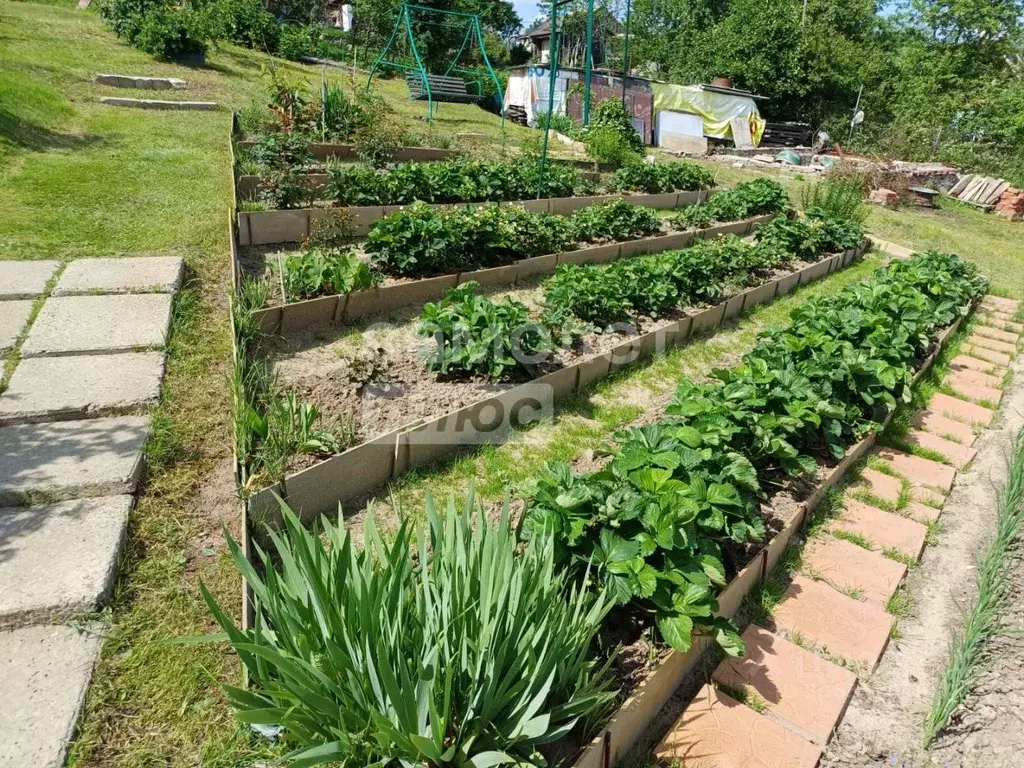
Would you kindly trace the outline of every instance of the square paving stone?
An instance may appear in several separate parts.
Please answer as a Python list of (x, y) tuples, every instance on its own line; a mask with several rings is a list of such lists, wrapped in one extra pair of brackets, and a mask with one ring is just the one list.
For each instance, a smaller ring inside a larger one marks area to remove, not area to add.
[(14, 346), (20, 334), (29, 320), (34, 300), (15, 300), (13, 301), (0, 301), (0, 355)]
[(1012, 356), (1016, 354), (1017, 348), (1015, 344), (1010, 344), (983, 336), (977, 334), (973, 334), (966, 340), (969, 344), (1002, 353)]
[[(988, 403), (998, 407), (1003, 395), (1001, 389), (980, 383), (968, 375), (950, 372), (943, 381), (959, 395), (974, 402)], [(974, 372), (975, 377), (985, 375)]]
[(982, 324), (977, 324), (974, 328), (974, 333), (978, 335), (990, 338), (1010, 344), (1015, 345), (1019, 342), (1020, 338), (1019, 334), (997, 328), (990, 327)]
[(940, 393), (935, 393), (929, 403), (929, 409), (951, 418), (969, 423), (977, 423), (987, 427), (991, 422), (995, 412), (991, 409)]
[(986, 348), (975, 344), (965, 343), (961, 346), (961, 351), (969, 355), (997, 365), (1005, 366), (1009, 366), (1012, 361), (1009, 355)]
[(742, 635), (746, 651), (742, 658), (726, 658), (713, 673), (713, 679), (721, 685), (754, 693), (767, 706), (766, 711), (805, 732), (815, 744), (825, 746), (842, 716), (856, 684), (856, 677), (852, 672), (824, 659), (756, 625), (750, 625)]
[(23, 299), (31, 299), (42, 295), (48, 282), (59, 266), (60, 262), (53, 260), (31, 261), (20, 261), (2, 260), (0, 264), (0, 300)]
[(915, 560), (919, 558), (924, 549), (927, 530), (923, 524), (890, 512), (848, 498), (844, 500), (844, 507), (838, 518), (829, 524), (828, 529), (857, 535), (881, 550), (893, 549)]
[(95, 294), (152, 293), (172, 293), (180, 287), (183, 271), (183, 260), (177, 257), (155, 257), (98, 258), (77, 260), (69, 264), (59, 279), (53, 291), (54, 296)]
[(931, 433), (950, 439), (954, 439), (964, 445), (971, 446), (975, 441), (977, 436), (970, 424), (952, 419), (929, 409), (925, 409), (915, 414), (914, 425)]
[(864, 490), (876, 497), (894, 504), (898, 503), (902, 492), (902, 482), (897, 478), (866, 467), (862, 472), (858, 484), (854, 486), (854, 490)]
[(0, 505), (18, 506), (36, 498), (55, 501), (71, 498), (125, 494), (135, 490), (143, 465), (143, 448), (149, 432), (149, 417), (120, 417), (41, 424), (0, 427)]
[(917, 501), (909, 501), (905, 509), (901, 510), (912, 519), (924, 524), (937, 520), (941, 516), (942, 512), (941, 508), (926, 505)]
[(815, 768), (822, 754), (820, 748), (773, 720), (736, 701), (710, 685), (704, 685), (670, 731), (655, 748), (655, 756), (666, 765), (695, 766), (714, 766), (718, 768)]
[(853, 599), (825, 584), (796, 575), (773, 613), (772, 624), (790, 633), (802, 637), (814, 645), (842, 658), (863, 666), (869, 673), (875, 669), (887, 645), (894, 618), (883, 610), (873, 605)]
[(944, 382), (956, 386), (955, 382), (961, 382), (965, 384), (993, 389), (1002, 389), (1003, 383), (1003, 377), (990, 374), (985, 372), (974, 370), (968, 368), (951, 365), (949, 373)]
[(115, 576), (128, 515), (133, 499), (129, 494), (120, 496), (73, 500), (45, 506), (0, 508), (0, 582), (5, 586), (0, 593), (0, 628), (69, 619), (81, 614), (99, 609), (110, 594)]
[(894, 471), (907, 478), (913, 486), (935, 488), (944, 494), (948, 493), (952, 487), (957, 471), (952, 467), (890, 448), (880, 448), (875, 455), (881, 460), (887, 463)]
[(971, 370), (997, 376), (1001, 378), (1006, 369), (983, 360), (965, 355), (961, 354), (954, 357), (950, 363), (950, 370), (956, 371)]
[(0, 699), (0, 762), (6, 768), (59, 768), (64, 765), (68, 743), (74, 734), (77, 720), (100, 648), (100, 636), (81, 633), (69, 627), (43, 625), (0, 633), (0, 678), (3, 682), (4, 694)]
[(45, 303), (22, 348), (22, 357), (132, 351), (143, 348), (164, 346), (170, 321), (172, 297), (165, 293), (109, 296), (86, 296), (51, 298)]
[(878, 553), (867, 550), (851, 542), (831, 537), (812, 538), (807, 544), (802, 559), (803, 569), (807, 575), (826, 582), (840, 590), (856, 590), (863, 594), (860, 599), (871, 601), (879, 607), (884, 607), (901, 582), (907, 571), (906, 565), (889, 559)]
[(96, 355), (28, 358), (20, 362), (11, 379), (9, 388), (0, 395), (0, 424), (79, 418), (103, 413), (116, 414), (155, 403), (158, 398), (164, 367), (164, 353), (157, 351), (111, 355)]
[(957, 469), (962, 469), (974, 458), (977, 453), (976, 449), (966, 445), (946, 439), (934, 433), (911, 429), (907, 432), (906, 439), (910, 444), (936, 452), (942, 456)]

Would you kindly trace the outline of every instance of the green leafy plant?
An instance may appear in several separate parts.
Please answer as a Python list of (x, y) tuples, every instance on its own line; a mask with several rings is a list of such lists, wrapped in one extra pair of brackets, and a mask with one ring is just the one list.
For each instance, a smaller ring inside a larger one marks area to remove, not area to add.
[(778, 182), (763, 178), (738, 184), (734, 187), (717, 192), (704, 203), (685, 208), (673, 218), (674, 225), (684, 229), (690, 227), (705, 227), (715, 222), (731, 222), (758, 215), (785, 212), (789, 205), (788, 197)]
[(203, 585), (203, 596), (254, 685), (250, 688), (224, 687), (242, 722), (281, 725), (293, 765), (385, 766), (393, 762), (435, 766), (546, 765), (538, 749), (576, 730), (586, 739), (586, 725), (608, 710), (612, 702), (607, 666), (594, 661), (595, 637), (610, 605), (572, 583), (555, 567), (552, 543), (537, 540), (521, 551), (505, 506), (496, 524), (488, 521), (470, 493), (461, 512), (450, 499), (442, 520), (428, 495), (425, 530), (405, 522), (387, 543), (368, 514), (364, 530), (365, 547), (355, 547), (347, 530), (323, 520), (323, 533), (308, 531), (283, 503), (284, 530), (269, 530), (273, 551), (257, 550), (258, 572), (230, 536), (228, 543), (235, 564), (255, 593), (257, 606), (254, 628), (243, 632)]
[(480, 287), (477, 283), (469, 281), (447, 291), (442, 301), (425, 304), (418, 331), (419, 335), (434, 339), (437, 348), (426, 357), (426, 369), (445, 375), (483, 375), (492, 380), (500, 380), (515, 374), (532, 374), (538, 364), (546, 360), (555, 347), (548, 329), (530, 320), (527, 306), (509, 299), (497, 303), (474, 292)]
[(600, 101), (592, 108), (589, 126), (582, 135), (592, 157), (595, 145), (592, 139), (595, 133), (602, 137), (602, 142), (607, 146), (615, 145), (617, 158), (622, 162), (629, 156), (642, 156), (645, 152), (643, 139), (633, 126), (630, 116), (621, 100), (614, 98)]
[(628, 240), (646, 236), (661, 231), (661, 219), (653, 209), (641, 206), (634, 206), (620, 199), (585, 207), (575, 212), (571, 219), (572, 232), (577, 240), (587, 242)]
[(302, 252), (291, 254), (283, 261), (283, 281), (286, 297), (289, 302), (307, 299), (322, 295), (329, 295), (367, 289), (379, 284), (382, 276), (350, 251), (308, 248)]
[(655, 194), (673, 191), (692, 191), (709, 188), (713, 183), (714, 177), (709, 171), (693, 163), (682, 162), (660, 163), (637, 162), (629, 163), (615, 171), (608, 183), (610, 191), (628, 191)]
[(867, 216), (867, 210), (864, 204), (864, 191), (859, 180), (852, 178), (832, 178), (819, 181), (813, 184), (805, 185), (801, 191), (802, 207), (808, 215), (815, 213), (818, 217), (863, 223)]
[(785, 216), (778, 216), (769, 222), (760, 226), (757, 231), (755, 238), (757, 242), (767, 248), (775, 247), (791, 255), (794, 259), (804, 261), (814, 261), (822, 250), (822, 236), (820, 230), (810, 221), (798, 219), (790, 219)]

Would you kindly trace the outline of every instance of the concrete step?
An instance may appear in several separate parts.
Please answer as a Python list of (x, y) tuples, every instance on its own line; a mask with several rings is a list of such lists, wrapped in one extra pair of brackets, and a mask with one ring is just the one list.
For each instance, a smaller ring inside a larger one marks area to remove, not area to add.
[(0, 425), (75, 419), (104, 415), (119, 415), (135, 412), (157, 402), (164, 370), (164, 353), (157, 351), (122, 354), (27, 358), (20, 362), (13, 375), (8, 389), (0, 395)]
[(170, 322), (172, 297), (167, 294), (135, 294), (131, 295), (55, 297), (47, 300), (31, 329), (22, 349), (23, 357), (129, 352), (147, 348), (159, 348), (165, 344)]
[(43, 506), (0, 508), (0, 585), (0, 630), (19, 626), (70, 619), (99, 609), (109, 597), (115, 578), (127, 520), (133, 501), (133, 496), (118, 496), (74, 500)]
[(177, 257), (123, 257), (119, 258), (98, 258), (77, 260), (69, 264), (55, 285), (53, 296), (63, 296), (103, 294), (150, 293), (174, 293), (180, 286), (183, 273), (183, 260)]
[(3, 694), (0, 698), (0, 764), (7, 768), (60, 768), (64, 766), (68, 742), (73, 736), (100, 646), (99, 635), (81, 633), (69, 627), (42, 625), (0, 633), (0, 678), (3, 682)]
[(49, 503), (66, 499), (125, 494), (134, 492), (143, 468), (143, 448), (148, 436), (150, 423), (148, 417), (134, 416), (41, 424), (0, 427), (0, 506), (19, 506), (29, 503)]
[(0, 270), (0, 301), (19, 299), (33, 299), (42, 295), (48, 282), (60, 265), (60, 261), (52, 260), (35, 260), (29, 261), (23, 260), (15, 261), (7, 260), (2, 262)]

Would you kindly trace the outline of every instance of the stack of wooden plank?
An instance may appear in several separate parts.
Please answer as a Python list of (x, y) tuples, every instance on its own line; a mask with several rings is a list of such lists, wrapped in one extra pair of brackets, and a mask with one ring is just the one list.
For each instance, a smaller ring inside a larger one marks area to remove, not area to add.
[(526, 126), (528, 124), (526, 111), (524, 107), (515, 105), (508, 105), (505, 112), (506, 118), (513, 122)]
[(1010, 187), (1009, 183), (1002, 179), (975, 174), (967, 174), (960, 177), (957, 183), (950, 190), (948, 195), (966, 203), (980, 207), (986, 210), (993, 208), (1003, 193)]
[(793, 122), (767, 122), (760, 146), (810, 146), (812, 131), (810, 124)]

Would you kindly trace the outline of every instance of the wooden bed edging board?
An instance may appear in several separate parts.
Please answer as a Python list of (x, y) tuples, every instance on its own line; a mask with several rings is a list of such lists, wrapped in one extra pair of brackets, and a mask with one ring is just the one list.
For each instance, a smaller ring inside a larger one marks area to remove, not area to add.
[[(428, 162), (448, 160), (461, 155), (458, 151), (438, 148), (422, 147), (402, 147), (397, 150), (395, 160), (399, 162)], [(311, 142), (309, 148), (312, 155), (316, 160), (339, 159), (343, 160), (347, 159), (358, 160), (358, 154), (354, 145), (345, 143), (319, 142)], [(251, 149), (257, 142), (253, 140), (240, 140), (231, 142), (239, 149)], [(232, 138), (237, 135), (237, 131), (233, 131)]]
[[(555, 401), (587, 386), (612, 372), (671, 347), (682, 345), (694, 333), (713, 330), (724, 321), (726, 307), (738, 299), (732, 296), (716, 306), (627, 340), (613, 350), (588, 357), (569, 367), (487, 397), (465, 407), (430, 420), (420, 420), (346, 450), (311, 467), (286, 476), (282, 482), (248, 497), (248, 516), (256, 524), (280, 522), (280, 510), (274, 495), (280, 495), (305, 523), (362, 498), (410, 470), (441, 460), (467, 444), (502, 443), (510, 431), (534, 423), (553, 411)], [(778, 281), (771, 281), (738, 294), (743, 310), (775, 299)], [(833, 262), (837, 257), (831, 257), (804, 268), (825, 276), (819, 266)], [(855, 250), (849, 261), (864, 254), (871, 246), (867, 237), (861, 247)], [(837, 256), (840, 264), (848, 259), (846, 252)]]
[(768, 214), (698, 230), (588, 247), (577, 250), (522, 259), (508, 265), (445, 275), (343, 294), (330, 295), (258, 310), (253, 314), (260, 320), (263, 333), (269, 335), (286, 335), (330, 325), (344, 325), (368, 315), (391, 311), (405, 306), (439, 300), (446, 290), (464, 282), (475, 281), (484, 287), (516, 284), (522, 279), (553, 273), (560, 264), (604, 264), (629, 256), (648, 254), (689, 247), (694, 241), (732, 234), (745, 235), (775, 217)]
[[(346, 211), (353, 219), (356, 235), (361, 236), (367, 234), (372, 223), (408, 206), (404, 205), (373, 205), (369, 206), (343, 206), (332, 208), (313, 208), (258, 211), (237, 211), (239, 245), (260, 245), (299, 241), (309, 233), (310, 219), (322, 218), (327, 210)], [(527, 211), (568, 215), (579, 209), (596, 203), (618, 199), (624, 199), (632, 204), (660, 208), (675, 208), (698, 204), (706, 199), (712, 190), (674, 192), (654, 195), (617, 193), (607, 195), (496, 202), (484, 201), (457, 203), (429, 204), (436, 209), (471, 208), (493, 205), (515, 205), (524, 207)]]
[[(632, 749), (674, 692), (695, 668), (705, 652), (712, 644), (707, 637), (694, 637), (693, 647), (688, 653), (671, 652), (639, 686), (630, 698), (615, 712), (599, 734), (588, 743), (571, 768), (609, 768)], [(766, 544), (734, 578), (718, 596), (719, 610), (716, 615), (732, 619), (747, 595), (772, 572), (795, 533), (803, 529), (810, 515), (826, 496), (828, 490), (841, 482), (851, 467), (874, 446), (878, 432), (873, 432), (849, 448), (843, 460), (830, 472), (772, 540)], [(964, 317), (960, 317), (940, 334), (935, 348), (911, 379), (913, 386), (929, 370), (949, 339), (959, 329)], [(895, 413), (889, 415), (883, 425), (884, 430)]]

